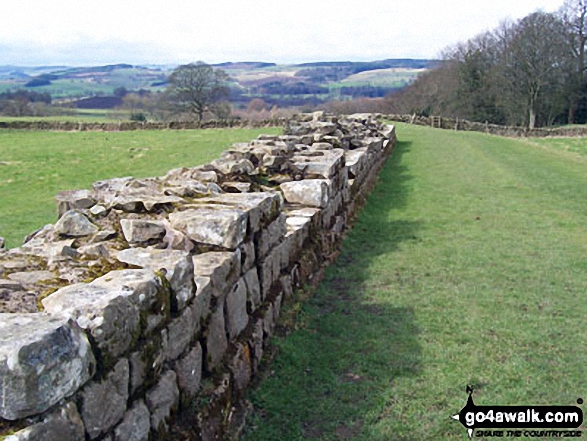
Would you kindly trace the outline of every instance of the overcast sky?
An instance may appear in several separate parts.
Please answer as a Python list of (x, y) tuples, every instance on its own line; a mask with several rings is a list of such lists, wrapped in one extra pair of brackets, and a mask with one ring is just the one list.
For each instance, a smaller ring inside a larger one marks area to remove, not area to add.
[(282, 63), (294, 63), (314, 61), (362, 61), (393, 58), (436, 58), (444, 47), (472, 37), (483, 31), (495, 28), (504, 18), (518, 19), (539, 9), (550, 12), (557, 10), (564, 0), (291, 0), (287, 1), (267, 0), (166, 0), (0, 0), (0, 65), (89, 65), (119, 63), (142, 64), (178, 64), (201, 60), (210, 63), (229, 61), (264, 61)]

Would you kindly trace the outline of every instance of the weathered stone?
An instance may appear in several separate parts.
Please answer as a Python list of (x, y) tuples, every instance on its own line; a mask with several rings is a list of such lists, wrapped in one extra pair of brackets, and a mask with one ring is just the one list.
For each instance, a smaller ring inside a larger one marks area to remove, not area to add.
[[(152, 271), (148, 269), (129, 269), (125, 270), (112, 271), (90, 283), (93, 286), (103, 287), (112, 291), (116, 291), (121, 287), (125, 290), (129, 300), (139, 311), (142, 322), (142, 335), (149, 335), (151, 331), (157, 327), (157, 324), (163, 321), (168, 317), (170, 309), (170, 294), (162, 282), (161, 277), (157, 275)], [(155, 326), (148, 326), (153, 323)]]
[(71, 210), (63, 214), (63, 215), (55, 225), (55, 231), (60, 235), (72, 237), (81, 237), (97, 233), (100, 229), (88, 220), (88, 218), (79, 211)]
[(195, 290), (193, 278), (194, 270), (194, 266), (193, 261), (188, 252), (176, 250), (162, 250), (150, 248), (134, 248), (124, 250), (117, 253), (117, 259), (122, 262), (133, 265), (149, 269), (155, 272), (164, 269), (164, 273), (171, 286), (172, 292), (172, 310), (176, 311), (181, 310), (189, 303), (194, 296)]
[(227, 294), (225, 307), (226, 319), (226, 327), (230, 341), (232, 341), (244, 330), (248, 323), (248, 318), (246, 305), (247, 303), (247, 291), (245, 281), (241, 278), (231, 291)]
[(234, 193), (247, 193), (251, 190), (252, 184), (248, 183), (236, 182), (225, 182), (222, 184), (222, 188), (226, 191)]
[(167, 327), (169, 342), (167, 350), (167, 360), (176, 360), (187, 348), (189, 346), (200, 326), (199, 317), (197, 317), (193, 308), (186, 308), (179, 317), (172, 320)]
[(93, 376), (95, 367), (95, 360), (89, 343), (85, 335), (74, 322), (62, 318), (52, 317), (45, 314), (0, 314), (0, 417), (9, 420), (19, 419), (43, 412), (63, 398), (69, 396)]
[(122, 219), (120, 222), (125, 239), (131, 244), (137, 244), (153, 242), (161, 239), (165, 236), (166, 232), (164, 224), (159, 221), (140, 219)]
[(158, 334), (154, 334), (140, 346), (138, 351), (131, 354), (129, 358), (130, 368), (130, 387), (131, 395), (134, 395), (138, 390), (152, 387), (160, 374), (166, 361), (169, 343), (166, 330), (164, 329)]
[(105, 207), (101, 205), (94, 205), (94, 206), (90, 208), (90, 213), (97, 217), (102, 216), (107, 214), (108, 209)]
[(226, 157), (212, 161), (211, 165), (219, 171), (224, 174), (250, 174), (254, 172), (255, 168), (251, 161), (245, 158), (237, 159)]
[[(142, 311), (148, 312), (158, 308), (160, 299), (159, 291), (156, 282), (155, 277), (151, 287), (147, 282), (144, 290), (136, 289), (122, 285), (111, 284), (105, 279), (95, 281), (91, 284), (74, 284), (59, 290), (42, 300), (45, 310), (51, 314), (74, 318), (80, 327), (87, 330), (92, 336), (106, 363), (111, 362), (130, 348), (139, 338), (141, 329), (140, 316)], [(164, 313), (166, 305), (162, 304), (160, 313)], [(143, 270), (126, 270), (130, 271), (145, 271)]]
[(66, 213), (67, 211), (75, 209), (88, 209), (95, 205), (96, 202), (90, 190), (70, 190), (66, 191), (62, 191), (57, 194), (56, 199), (58, 207), (58, 211), (59, 217)]
[(258, 368), (262, 360), (263, 355), (264, 335), (264, 320), (261, 318), (256, 321), (253, 329), (252, 340), (252, 346), (253, 352), (252, 365), (253, 373), (256, 374), (258, 373)]
[(202, 355), (203, 357), (202, 349), (199, 343), (196, 343), (196, 346), (177, 362), (174, 369), (177, 375), (179, 389), (185, 403), (189, 402), (192, 398), (196, 396), (200, 388), (200, 384), (202, 372)]
[(93, 236), (90, 240), (90, 243), (97, 243), (109, 240), (114, 238), (119, 234), (113, 229), (105, 229), (101, 231), (100, 231)]
[(12, 281), (20, 283), (24, 286), (37, 284), (38, 283), (44, 281), (52, 280), (57, 278), (54, 272), (48, 271), (31, 271), (27, 272), (16, 272), (8, 275), (8, 279)]
[(287, 217), (281, 214), (278, 218), (258, 233), (258, 237), (256, 251), (256, 256), (259, 258), (266, 256), (270, 249), (282, 240), (286, 232), (286, 221)]
[(194, 301), (194, 307), (196, 311), (199, 311), (200, 323), (203, 323), (207, 319), (211, 312), (211, 300), (213, 296), (213, 288), (211, 281), (209, 277), (195, 276), (194, 281), (196, 285), (196, 297)]
[(292, 158), (294, 165), (304, 172), (306, 176), (319, 176), (328, 179), (334, 176), (344, 165), (344, 150), (340, 149), (334, 149), (329, 151), (323, 150), (319, 150), (312, 148), (311, 152), (304, 155), (297, 155)]
[(194, 276), (204, 276), (210, 278), (214, 290), (214, 294), (218, 295), (222, 295), (238, 281), (241, 272), (240, 251), (238, 250), (235, 252), (209, 252), (193, 256), (194, 272)]
[(87, 257), (92, 258), (110, 258), (110, 253), (107, 247), (102, 243), (93, 244), (80, 247), (77, 249), (78, 253)]
[(0, 249), (4, 249), (5, 247), (5, 239), (4, 237), (0, 237)]
[(85, 431), (83, 422), (74, 403), (67, 403), (48, 415), (40, 422), (10, 435), (2, 440), (7, 441), (81, 441), (85, 440)]
[[(279, 275), (280, 263), (278, 258), (274, 258), (273, 254), (275, 253), (270, 253), (264, 260), (260, 261), (259, 266), (259, 279), (261, 290), (261, 297), (263, 301), (266, 298), (270, 291), (271, 286), (276, 279), (277, 279)], [(276, 253), (274, 257), (278, 257)]]
[(146, 403), (151, 414), (151, 429), (157, 433), (161, 433), (167, 431), (167, 422), (174, 411), (177, 410), (179, 403), (179, 390), (177, 384), (177, 376), (174, 371), (170, 370), (162, 375), (157, 385), (146, 394)]
[(230, 366), (230, 370), (232, 374), (233, 384), (238, 391), (243, 391), (250, 383), (252, 375), (252, 359), (250, 349), (247, 344), (237, 343), (237, 350)]
[(117, 426), (114, 432), (114, 441), (148, 441), (151, 426), (150, 415), (149, 411), (143, 400), (139, 400), (133, 404), (130, 410), (127, 411), (122, 422)]
[(206, 342), (206, 358), (205, 363), (207, 371), (212, 371), (219, 363), (222, 359), (228, 346), (225, 326), (224, 311), (222, 303), (212, 314), (210, 320), (207, 331)]
[(248, 225), (247, 230), (248, 234), (252, 234), (258, 231), (262, 226), (266, 225), (275, 219), (280, 213), (282, 202), (280, 193), (272, 191), (266, 192), (259, 192), (240, 194), (225, 193), (209, 198), (204, 198), (197, 201), (201, 204), (221, 204), (224, 206), (229, 206), (246, 212), (248, 219)]
[(245, 212), (239, 209), (221, 208), (201, 208), (171, 213), (169, 217), (172, 227), (185, 233), (188, 237), (196, 242), (208, 245), (217, 246), (228, 249), (236, 249), (240, 243), (242, 243), (246, 235), (247, 221), (247, 216)]
[(280, 187), (284, 194), (285, 200), (289, 203), (295, 203), (312, 207), (324, 208), (328, 205), (329, 195), (329, 180), (321, 179), (308, 179), (306, 180), (290, 182), (281, 184)]
[(241, 273), (244, 273), (248, 271), (256, 265), (256, 259), (255, 246), (253, 241), (248, 241), (241, 244), (239, 248), (241, 257)]
[(112, 428), (123, 418), (126, 410), (129, 391), (129, 364), (128, 360), (123, 358), (117, 363), (112, 372), (106, 375), (103, 381), (89, 384), (81, 393), (82, 400), (81, 415), (84, 422), (86, 431), (91, 439), (95, 439), (109, 431)]
[(246, 286), (247, 292), (247, 301), (248, 311), (251, 313), (257, 309), (261, 302), (261, 294), (260, 287), (257, 270), (258, 269), (254, 268), (245, 273), (243, 277)]

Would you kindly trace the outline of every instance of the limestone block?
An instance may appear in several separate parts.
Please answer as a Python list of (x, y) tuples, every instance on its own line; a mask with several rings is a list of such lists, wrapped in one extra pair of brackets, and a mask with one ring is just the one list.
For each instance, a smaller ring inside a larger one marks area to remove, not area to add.
[(286, 221), (287, 217), (281, 214), (278, 218), (258, 233), (258, 238), (256, 244), (256, 256), (260, 258), (266, 256), (270, 249), (282, 240), (286, 232)]
[(188, 252), (176, 250), (164, 250), (149, 248), (133, 248), (121, 251), (117, 253), (117, 259), (122, 262), (148, 269), (155, 272), (164, 269), (165, 277), (170, 282), (172, 293), (172, 311), (182, 310), (194, 297), (195, 291), (193, 277), (194, 267), (193, 262)]
[(121, 219), (120, 223), (122, 228), (123, 235), (129, 244), (138, 244), (151, 242), (160, 240), (165, 236), (166, 232), (163, 222), (143, 219)]
[(153, 335), (140, 346), (138, 351), (131, 354), (129, 358), (130, 368), (130, 391), (133, 396), (139, 388), (148, 388), (152, 386), (160, 374), (167, 357), (166, 356), (169, 344), (166, 329), (160, 333)]
[(247, 306), (250, 313), (254, 312), (260, 305), (261, 301), (261, 293), (257, 269), (253, 268), (246, 273), (243, 277), (246, 286), (247, 292)]
[(38, 313), (36, 314), (0, 314), (0, 417), (9, 420), (19, 419), (43, 412), (62, 399), (72, 394), (93, 376), (96, 363), (89, 343), (83, 331), (72, 321)]
[(213, 289), (210, 278), (201, 276), (195, 276), (194, 279), (196, 286), (196, 296), (194, 302), (194, 306), (195, 310), (199, 312), (200, 323), (202, 323), (207, 319), (211, 312), (211, 300), (213, 296)]
[(62, 216), (55, 225), (55, 231), (62, 236), (73, 237), (81, 237), (97, 233), (100, 229), (88, 220), (88, 218), (79, 211), (71, 210), (63, 214)]
[(346, 151), (345, 153), (346, 165), (349, 171), (349, 177), (352, 179), (358, 176), (361, 176), (365, 173), (367, 156), (365, 148), (358, 148), (360, 149)]
[(255, 322), (252, 338), (252, 346), (253, 352), (252, 363), (253, 373), (257, 374), (259, 365), (261, 362), (263, 355), (264, 333), (264, 320), (261, 318)]
[(177, 376), (174, 371), (168, 369), (161, 377), (156, 386), (146, 393), (146, 403), (151, 414), (151, 427), (153, 431), (160, 433), (167, 430), (167, 422), (174, 411), (177, 410), (179, 403), (179, 390), (177, 384)]
[(104, 202), (109, 205), (114, 199), (119, 191), (123, 189), (127, 183), (131, 182), (133, 178), (131, 177), (123, 177), (121, 178), (115, 178), (106, 180), (98, 181), (92, 184), (92, 191), (98, 201)]
[(4, 438), (4, 441), (51, 441), (55, 440), (64, 441), (81, 441), (85, 440), (85, 431), (83, 422), (74, 403), (67, 403), (62, 406), (48, 415), (40, 422), (17, 432)]
[(327, 206), (329, 199), (329, 187), (330, 181), (325, 179), (309, 179), (305, 180), (282, 183), (280, 187), (283, 192), (285, 200), (289, 203), (295, 203), (312, 207), (323, 208)]
[(145, 293), (140, 294), (125, 286), (110, 287), (88, 284), (74, 284), (59, 290), (42, 300), (45, 310), (51, 314), (72, 318), (76, 320), (78, 325), (90, 333), (106, 364), (112, 363), (116, 358), (124, 353), (138, 340), (140, 333), (140, 304), (155, 303), (156, 299), (149, 299)]
[(224, 174), (244, 174), (248, 175), (254, 172), (255, 168), (251, 161), (245, 158), (238, 159), (228, 158), (220, 158), (211, 162), (211, 165), (219, 171)]
[(240, 250), (233, 252), (209, 252), (193, 256), (194, 276), (204, 276), (210, 278), (216, 296), (221, 296), (237, 282), (240, 277), (241, 271), (241, 267)]
[(143, 400), (137, 400), (126, 413), (123, 420), (116, 428), (114, 432), (114, 441), (148, 441), (151, 426), (150, 415), (149, 411)]
[(344, 154), (344, 150), (340, 149), (334, 149), (329, 151), (313, 149), (308, 153), (294, 156), (292, 160), (295, 166), (303, 170), (306, 176), (319, 176), (328, 179), (334, 176), (344, 165), (345, 161)]
[(259, 279), (261, 287), (261, 296), (262, 300), (265, 300), (270, 291), (272, 284), (279, 278), (281, 266), (281, 256), (279, 247), (275, 247), (266, 257), (266, 258), (259, 262)]
[(92, 192), (88, 190), (70, 190), (66, 191), (62, 191), (57, 194), (56, 198), (59, 218), (68, 211), (74, 209), (88, 209), (95, 205), (96, 201), (92, 194)]
[(206, 342), (206, 358), (205, 362), (206, 368), (209, 372), (215, 368), (222, 359), (228, 346), (225, 326), (224, 311), (222, 303), (212, 314), (210, 320), (207, 331)]
[(255, 245), (253, 241), (246, 241), (241, 244), (239, 248), (241, 256), (241, 273), (245, 274), (244, 273), (248, 271), (256, 265), (256, 260)]
[(173, 228), (181, 231), (194, 241), (203, 244), (217, 246), (228, 249), (234, 250), (244, 241), (247, 231), (247, 215), (244, 211), (234, 208), (209, 208), (190, 209), (185, 211), (170, 213), (169, 219)]
[(124, 270), (113, 271), (91, 282), (92, 286), (104, 287), (110, 290), (115, 291), (121, 287), (128, 292), (129, 301), (139, 309), (140, 314), (143, 324), (141, 331), (143, 335), (148, 335), (156, 328), (158, 323), (166, 320), (169, 314), (170, 304), (170, 297), (169, 292), (162, 282), (161, 278), (152, 271), (148, 269), (128, 269)]
[(196, 396), (199, 391), (202, 372), (202, 361), (203, 352), (199, 343), (196, 343), (196, 346), (177, 362), (174, 369), (177, 375), (179, 389), (185, 402), (189, 402), (189, 400)]
[(81, 411), (81, 415), (84, 422), (86, 431), (91, 439), (95, 439), (107, 432), (117, 424), (125, 415), (129, 393), (129, 363), (127, 359), (121, 359), (110, 373), (106, 375), (103, 381), (92, 383), (85, 387), (81, 394), (82, 402)]
[(203, 198), (196, 201), (201, 204), (219, 204), (241, 210), (247, 213), (248, 219), (248, 224), (247, 231), (249, 235), (254, 233), (262, 227), (275, 219), (280, 213), (282, 202), (280, 193), (271, 191), (273, 192), (258, 192), (242, 194), (234, 194), (228, 193), (220, 194), (210, 198)]
[(236, 353), (230, 365), (230, 370), (232, 374), (233, 384), (237, 391), (243, 391), (250, 383), (252, 375), (252, 358), (250, 349), (247, 344), (238, 343)]
[(225, 306), (226, 319), (226, 327), (230, 341), (232, 341), (244, 330), (248, 323), (247, 306), (247, 290), (245, 281), (241, 278), (235, 286), (227, 294)]
[(172, 320), (167, 327), (169, 341), (166, 356), (167, 360), (175, 360), (187, 349), (200, 327), (199, 319), (196, 315), (194, 308), (185, 308), (179, 317)]

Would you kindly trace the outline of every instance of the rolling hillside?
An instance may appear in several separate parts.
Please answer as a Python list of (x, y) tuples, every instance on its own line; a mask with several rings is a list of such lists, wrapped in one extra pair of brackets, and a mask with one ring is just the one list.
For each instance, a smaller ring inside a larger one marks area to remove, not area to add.
[[(262, 62), (230, 62), (213, 65), (226, 71), (231, 78), (232, 102), (238, 106), (244, 106), (254, 98), (261, 98), (269, 104), (282, 106), (314, 104), (334, 98), (343, 99), (354, 97), (377, 97), (406, 86), (421, 72), (434, 66), (437, 62), (430, 60), (391, 59), (371, 62), (321, 62), (292, 65), (280, 65)], [(85, 67), (47, 66), (32, 67), (0, 66), (0, 93), (18, 89), (26, 89), (41, 93), (49, 93), (54, 100), (73, 100), (85, 98), (111, 96), (116, 89), (124, 88), (130, 91), (143, 90), (154, 92), (164, 90), (167, 78), (176, 66), (135, 66), (127, 64), (116, 64), (103, 66)], [(116, 106), (117, 100), (103, 100), (103, 106)]]

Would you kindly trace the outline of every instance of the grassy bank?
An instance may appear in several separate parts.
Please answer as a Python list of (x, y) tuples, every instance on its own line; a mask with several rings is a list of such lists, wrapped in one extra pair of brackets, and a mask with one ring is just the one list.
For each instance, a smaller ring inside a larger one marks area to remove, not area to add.
[[(568, 154), (556, 143), (506, 139), (475, 133), (459, 133), (398, 124), (399, 145), (382, 172), (380, 181), (344, 245), (340, 256), (313, 297), (304, 306), (297, 320), (297, 330), (276, 342), (279, 352), (263, 384), (250, 395), (257, 411), (248, 428), (245, 440), (466, 440), (464, 427), (449, 418), (466, 404), (466, 384), (474, 385), (476, 405), (575, 405), (578, 397), (587, 398), (585, 353), (587, 305), (584, 298), (587, 287), (587, 165), (582, 155)], [(586, 141), (576, 148), (585, 152)]]
[(18, 246), (27, 234), (44, 225), (56, 221), (56, 212), (54, 198), (58, 191), (90, 187), (93, 182), (106, 178), (128, 176), (142, 177), (162, 175), (172, 168), (202, 164), (214, 159), (234, 142), (245, 142), (254, 138), (260, 133), (278, 133), (281, 129), (218, 129), (183, 131), (97, 132), (56, 132), (0, 131), (0, 235), (6, 238), (9, 247)]

